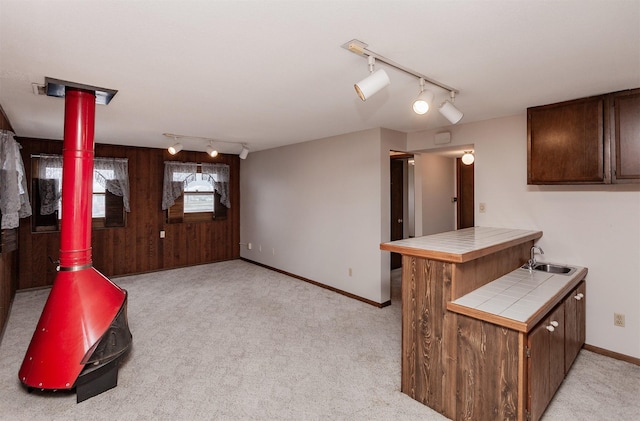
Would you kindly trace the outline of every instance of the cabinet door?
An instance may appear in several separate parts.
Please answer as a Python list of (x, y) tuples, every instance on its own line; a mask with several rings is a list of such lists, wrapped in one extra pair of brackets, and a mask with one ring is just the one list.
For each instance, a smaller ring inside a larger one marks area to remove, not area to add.
[(614, 168), (613, 176), (613, 181), (618, 183), (625, 182), (636, 182), (640, 180), (640, 89), (619, 92), (613, 95), (614, 130), (612, 147), (613, 151), (612, 156), (612, 164)]
[(556, 329), (550, 333), (550, 364), (549, 371), (550, 401), (553, 396), (563, 381), (565, 376), (565, 310), (563, 304), (556, 309), (549, 317), (549, 325)]
[(605, 151), (610, 150), (605, 143), (605, 116), (605, 96), (597, 96), (555, 104), (529, 108), (527, 125), (528, 137), (528, 184), (565, 184), (588, 183), (604, 183), (610, 181), (609, 160), (605, 158)]
[(564, 379), (564, 305), (562, 304), (554, 310), (551, 314), (529, 333), (528, 338), (529, 355), (528, 362), (528, 407), (531, 421), (539, 420), (550, 402), (557, 389)]
[(586, 285), (583, 280), (578, 286), (565, 300), (565, 374), (567, 373), (585, 342), (586, 316)]

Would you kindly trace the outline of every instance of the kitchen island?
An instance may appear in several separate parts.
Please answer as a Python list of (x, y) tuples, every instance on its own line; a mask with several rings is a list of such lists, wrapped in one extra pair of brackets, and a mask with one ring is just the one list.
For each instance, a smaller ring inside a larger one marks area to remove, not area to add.
[[(496, 350), (495, 356), (484, 353), (458, 358), (459, 318), (468, 317), (447, 309), (449, 303), (515, 270), (527, 262), (534, 242), (542, 236), (542, 231), (536, 231), (500, 228), (477, 227), (380, 244), (380, 249), (402, 254), (402, 352), (401, 391), (451, 419), (524, 419), (523, 393), (518, 386), (520, 364), (507, 364), (509, 372), (487, 375), (474, 379), (473, 390), (479, 392), (471, 397), (460, 393), (460, 386), (468, 381), (464, 374), (481, 368), (490, 359), (499, 362), (505, 354), (514, 360), (518, 358), (520, 336), (516, 335), (508, 342), (496, 341), (506, 349)], [(499, 338), (507, 330), (503, 327), (488, 324), (483, 341)], [(474, 359), (471, 371), (458, 362)]]

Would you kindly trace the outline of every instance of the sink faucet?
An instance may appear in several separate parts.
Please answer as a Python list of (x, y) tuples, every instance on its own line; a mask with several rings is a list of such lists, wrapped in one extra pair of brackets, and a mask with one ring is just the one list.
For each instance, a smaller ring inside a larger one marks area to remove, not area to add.
[(530, 258), (528, 262), (529, 268), (531, 271), (536, 263), (535, 258), (536, 249), (540, 255), (544, 254), (544, 251), (538, 246), (533, 246), (530, 251)]

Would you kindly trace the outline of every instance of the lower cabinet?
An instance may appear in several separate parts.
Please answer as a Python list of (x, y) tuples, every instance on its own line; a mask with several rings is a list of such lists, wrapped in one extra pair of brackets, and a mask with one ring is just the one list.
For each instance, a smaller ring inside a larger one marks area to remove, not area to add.
[(455, 369), (456, 375), (456, 414), (444, 414), (456, 420), (493, 421), (497, 419), (506, 420), (539, 421), (583, 345), (585, 338), (585, 282), (583, 280), (553, 306), (533, 328), (521, 331), (503, 326), (496, 322), (482, 320), (463, 314), (456, 314), (456, 336)]
[(561, 384), (585, 342), (585, 282), (581, 281), (548, 316), (527, 334), (527, 360), (528, 419), (535, 421), (539, 420)]
[(586, 324), (586, 284), (583, 280), (564, 301), (565, 311), (565, 373), (568, 372), (572, 364), (577, 356), (585, 341), (586, 332), (585, 328)]
[(565, 376), (565, 306), (563, 302), (544, 320), (528, 334), (528, 346), (526, 352), (528, 363), (528, 403), (530, 420), (538, 420), (550, 402)]

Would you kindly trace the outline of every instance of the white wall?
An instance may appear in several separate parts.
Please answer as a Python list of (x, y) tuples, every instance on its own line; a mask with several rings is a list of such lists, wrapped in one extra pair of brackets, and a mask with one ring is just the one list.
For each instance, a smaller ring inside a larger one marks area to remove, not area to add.
[[(587, 343), (602, 348), (640, 359), (640, 185), (592, 186), (527, 186), (527, 157), (526, 114), (516, 116), (455, 126), (449, 129), (452, 133), (452, 145), (474, 144), (475, 156), (475, 225), (543, 230), (543, 237), (537, 242), (546, 253), (539, 260), (578, 265), (588, 267), (587, 284)], [(413, 151), (436, 147), (433, 141), (435, 132), (427, 131), (407, 135), (407, 149)], [(626, 328), (613, 326), (613, 312), (626, 314)], [(482, 202), (486, 204), (486, 213), (479, 213), (478, 205)]]
[(389, 240), (390, 200), (389, 149), (403, 150), (406, 145), (406, 134), (381, 129), (374, 129), (252, 153), (241, 163), (240, 178), (241, 210), (241, 243), (252, 243), (252, 250), (241, 247), (242, 257), (327, 285), (378, 303), (390, 300), (389, 253), (380, 251), (379, 244)]

